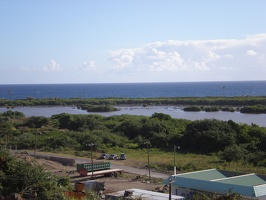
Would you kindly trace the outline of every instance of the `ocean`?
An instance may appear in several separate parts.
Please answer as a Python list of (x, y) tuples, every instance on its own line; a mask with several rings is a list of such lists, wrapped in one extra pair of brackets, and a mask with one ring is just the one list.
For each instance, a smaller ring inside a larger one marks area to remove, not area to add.
[(213, 97), (218, 96), (230, 97), (237, 96), (266, 96), (266, 81), (229, 81), (225, 82), (185, 82), (163, 83), (103, 83), (95, 84), (97, 83), (85, 84), (4, 84), (0, 85), (0, 99), (6, 99), (10, 100), (21, 99), (25, 99), (29, 97), (40, 99), (41, 98), (106, 98), (110, 97), (119, 98), (145, 98), (168, 97), (205, 97), (209, 96)]
[[(124, 98), (143, 98), (166, 97), (190, 97), (223, 96), (227, 97), (240, 96), (266, 96), (266, 81), (236, 81), (234, 82), (191, 82), (187, 83), (183, 82), (175, 83), (128, 83), (96, 84), (49, 84), (7, 85), (0, 85), (0, 99), (25, 99), (29, 97), (38, 98), (105, 98), (109, 97)], [(18, 107), (12, 108), (12, 110), (22, 112), (27, 116), (39, 116), (50, 117), (53, 115), (62, 113), (79, 114), (99, 114), (104, 116), (121, 115), (125, 114), (150, 116), (155, 112), (168, 114), (174, 118), (180, 118), (192, 120), (205, 119), (233, 120), (233, 121), (244, 124), (256, 124), (260, 126), (266, 127), (266, 114), (246, 114), (238, 112), (190, 112), (186, 112), (179, 108), (168, 106), (131, 107), (120, 107), (118, 111), (113, 112), (95, 113), (73, 107), (60, 106), (52, 107), (41, 107)], [(0, 113), (6, 112), (10, 108), (0, 107)]]

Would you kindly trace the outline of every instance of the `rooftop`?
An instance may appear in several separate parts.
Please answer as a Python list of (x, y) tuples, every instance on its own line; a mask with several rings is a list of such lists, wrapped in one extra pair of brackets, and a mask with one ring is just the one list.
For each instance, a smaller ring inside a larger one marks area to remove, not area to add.
[[(106, 198), (113, 197), (119, 198), (124, 197), (125, 193), (129, 192), (133, 194), (131, 195), (136, 198), (141, 197), (142, 199), (149, 200), (168, 200), (169, 198), (169, 194), (156, 192), (146, 190), (136, 189), (128, 189), (130, 190), (125, 190), (119, 191), (112, 193), (106, 194)], [(172, 196), (172, 200), (184, 200), (185, 198), (181, 196), (173, 195)]]
[(209, 170), (204, 170), (174, 175), (170, 176), (167, 180), (164, 181), (164, 184), (168, 184), (169, 180), (173, 181), (172, 185), (176, 187), (181, 187), (200, 191), (213, 192), (223, 194), (229, 191), (235, 192), (243, 196), (254, 197), (266, 196), (266, 178), (255, 174), (254, 173), (250, 174), (246, 174), (234, 172), (230, 172), (221, 170), (213, 169), (207, 169)]

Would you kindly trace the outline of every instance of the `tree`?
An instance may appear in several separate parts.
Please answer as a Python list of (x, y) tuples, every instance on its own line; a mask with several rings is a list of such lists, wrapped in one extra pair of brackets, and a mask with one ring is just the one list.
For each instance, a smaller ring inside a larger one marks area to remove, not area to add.
[(156, 113), (152, 114), (151, 118), (158, 118), (160, 120), (171, 120), (172, 118), (170, 115), (162, 113), (158, 113), (154, 112)]
[(138, 118), (134, 117), (128, 117), (124, 120), (114, 128), (114, 132), (120, 133), (121, 134), (129, 138), (129, 139), (133, 139), (138, 136), (141, 132), (142, 125)]
[(264, 127), (260, 127), (254, 126), (249, 129), (248, 134), (251, 138), (251, 142), (252, 141), (256, 142), (257, 146), (257, 149), (261, 151), (266, 151), (266, 128)]
[(184, 135), (182, 139), (182, 145), (186, 148), (193, 151), (197, 152), (206, 153), (214, 152), (223, 151), (225, 147), (235, 144), (236, 140), (236, 134), (235, 132), (228, 123), (223, 121), (212, 119), (211, 120), (207, 119), (205, 120), (197, 120), (192, 122), (186, 126), (186, 129)]
[(40, 127), (45, 126), (49, 124), (49, 119), (45, 117), (39, 116), (33, 116), (29, 118), (28, 118), (24, 125), (32, 128), (42, 128)]
[(73, 119), (73, 115), (65, 113), (60, 113), (62, 114), (54, 115), (50, 118), (54, 121), (58, 123), (59, 128), (63, 129), (70, 128), (70, 124)]
[(70, 188), (70, 183), (69, 179), (63, 179), (54, 175), (54, 174), (50, 172), (46, 172), (44, 168), (36, 163), (32, 160), (19, 160), (12, 157), (8, 151), (0, 150), (0, 172), (1, 176), (0, 183), (0, 196), (6, 197), (13, 193), (19, 193), (23, 198), (32, 199), (48, 200), (59, 199), (57, 200), (64, 199), (64, 191), (68, 188)]
[(8, 111), (5, 112), (0, 115), (11, 118), (21, 118), (25, 117), (25, 114), (21, 112), (8, 110)]
[(221, 159), (229, 162), (234, 161), (245, 160), (245, 158), (248, 153), (248, 151), (244, 148), (238, 145), (234, 144), (231, 146), (226, 147), (224, 151), (220, 153), (220, 157)]
[(80, 146), (79, 145), (76, 139), (71, 137), (66, 134), (68, 133), (63, 133), (58, 131), (54, 131), (49, 134), (51, 136), (46, 136), (45, 140), (44, 140), (42, 145), (41, 146), (52, 149), (67, 148), (74, 148), (78, 146)]
[(0, 123), (0, 138), (4, 141), (5, 141), (6, 146), (10, 141), (13, 136), (13, 132), (17, 130), (16, 129), (14, 123), (10, 121), (6, 121), (8, 122), (4, 122)]
[(245, 200), (245, 198), (243, 198), (240, 194), (231, 192), (232, 191), (230, 191), (225, 194), (221, 195), (213, 194), (209, 194), (197, 192), (198, 193), (192, 194), (194, 195), (190, 198), (188, 199), (195, 200)]

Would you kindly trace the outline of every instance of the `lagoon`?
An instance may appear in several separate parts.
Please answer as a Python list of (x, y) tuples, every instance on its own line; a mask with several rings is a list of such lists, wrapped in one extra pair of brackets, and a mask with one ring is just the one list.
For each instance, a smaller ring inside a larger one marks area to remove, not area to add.
[[(53, 115), (62, 113), (77, 114), (96, 114), (108, 117), (114, 115), (124, 115), (122, 114), (134, 115), (151, 116), (154, 112), (167, 114), (174, 118), (193, 120), (210, 119), (216, 119), (226, 121), (231, 120), (237, 123), (244, 124), (250, 124), (248, 125), (254, 124), (258, 125), (262, 127), (266, 127), (266, 114), (249, 114), (237, 112), (225, 112), (221, 111), (215, 112), (203, 112), (205, 111), (197, 112), (187, 112), (183, 111), (181, 107), (171, 106), (150, 106), (146, 107), (138, 106), (118, 106), (119, 111), (109, 112), (88, 112), (85, 110), (78, 109), (77, 107), (63, 106), (53, 106), (49, 107), (17, 107), (10, 110), (15, 111), (23, 112), (27, 117), (35, 116), (39, 116), (50, 117)], [(4, 108), (6, 107), (0, 107), (0, 114), (11, 109)]]

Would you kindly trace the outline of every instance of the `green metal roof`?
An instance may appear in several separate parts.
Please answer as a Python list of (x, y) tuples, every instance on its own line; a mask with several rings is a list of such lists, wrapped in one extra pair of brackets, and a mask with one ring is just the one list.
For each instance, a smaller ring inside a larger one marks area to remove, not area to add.
[(255, 186), (265, 184), (266, 182), (255, 174), (246, 174), (248, 175), (243, 175), (234, 177), (230, 177), (223, 179), (211, 180), (216, 182), (232, 184), (236, 185), (249, 186)]
[(225, 171), (214, 169), (192, 172), (181, 174), (174, 175), (165, 180), (163, 184), (168, 184), (169, 180), (172, 180), (172, 186), (177, 187), (187, 188), (189, 189), (203, 191), (223, 194), (229, 191), (238, 193), (243, 196), (254, 197), (266, 196), (266, 179), (263, 180), (262, 178), (255, 174), (240, 174), (236, 175), (234, 174), (228, 175), (231, 173), (224, 173), (228, 171)]
[(222, 174), (222, 173), (215, 169), (211, 169), (207, 170), (203, 170), (201, 171), (192, 172), (176, 175), (176, 176), (184, 178), (190, 178), (200, 180), (210, 180), (217, 179), (226, 178), (226, 176)]

